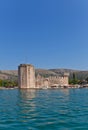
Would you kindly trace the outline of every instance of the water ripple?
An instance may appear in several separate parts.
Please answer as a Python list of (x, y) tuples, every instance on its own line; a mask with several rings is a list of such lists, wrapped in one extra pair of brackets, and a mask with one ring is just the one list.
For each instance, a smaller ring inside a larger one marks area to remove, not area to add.
[(71, 89), (43, 90), (20, 90), (16, 89), (14, 90), (0, 90), (0, 130), (8, 130), (6, 129), (13, 130), (88, 130), (88, 89)]

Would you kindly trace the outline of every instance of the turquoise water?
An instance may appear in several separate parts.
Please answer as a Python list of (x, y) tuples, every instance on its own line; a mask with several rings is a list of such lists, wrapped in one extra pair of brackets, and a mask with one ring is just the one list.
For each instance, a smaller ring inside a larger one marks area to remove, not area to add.
[(84, 89), (67, 89), (47, 90), (20, 90), (16, 89), (10, 90), (0, 90), (0, 130), (88, 130), (88, 89), (86, 88)]

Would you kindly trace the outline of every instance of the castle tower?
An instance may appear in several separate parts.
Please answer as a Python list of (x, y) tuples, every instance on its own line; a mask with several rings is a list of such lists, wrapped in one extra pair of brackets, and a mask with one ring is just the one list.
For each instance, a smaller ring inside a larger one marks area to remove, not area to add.
[(69, 83), (69, 79), (68, 76), (69, 78), (69, 73), (64, 73), (64, 78), (63, 82), (64, 80), (63, 84), (66, 85), (70, 84)]
[(35, 88), (35, 71), (33, 65), (27, 64), (20, 64), (20, 66), (18, 68), (18, 80), (19, 88)]

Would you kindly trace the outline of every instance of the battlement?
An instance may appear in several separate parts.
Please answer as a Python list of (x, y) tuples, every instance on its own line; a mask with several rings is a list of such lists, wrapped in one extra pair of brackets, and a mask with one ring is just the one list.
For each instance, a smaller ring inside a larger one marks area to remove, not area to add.
[(65, 72), (64, 75), (65, 76), (67, 76), (68, 78), (69, 75), (70, 74)]
[(28, 67), (26, 66), (35, 67), (33, 65), (29, 64), (20, 64), (19, 67)]

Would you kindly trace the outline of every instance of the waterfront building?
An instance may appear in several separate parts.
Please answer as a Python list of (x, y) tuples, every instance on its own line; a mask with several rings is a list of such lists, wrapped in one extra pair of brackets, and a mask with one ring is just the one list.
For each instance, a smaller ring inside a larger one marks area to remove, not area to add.
[(18, 68), (18, 80), (19, 88), (35, 88), (35, 70), (33, 65), (27, 64), (21, 64)]
[(38, 74), (37, 75), (35, 78), (35, 70), (33, 65), (27, 64), (21, 64), (18, 68), (18, 80), (19, 88), (45, 88), (45, 87), (49, 88), (55, 86), (53, 87), (57, 86), (55, 87), (64, 86), (68, 86), (68, 80), (69, 74), (67, 73), (62, 74), (64, 75), (58, 76), (49, 76), (46, 78)]
[(44, 78), (44, 77), (39, 75), (38, 73), (38, 75), (35, 79), (36, 81), (36, 85), (34, 85), (38, 88), (49, 87), (49, 88), (55, 86), (53, 87), (57, 86), (55, 87), (64, 86), (68, 86), (69, 82), (68, 84), (69, 80), (68, 82), (69, 77), (68, 79), (69, 75), (68, 73), (64, 73), (62, 77), (62, 75), (60, 76), (50, 76), (46, 78)]

